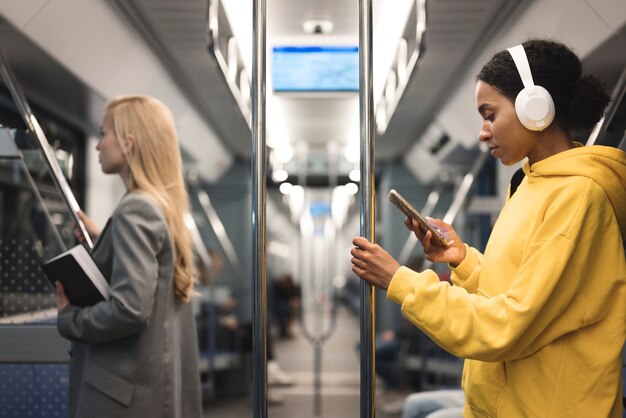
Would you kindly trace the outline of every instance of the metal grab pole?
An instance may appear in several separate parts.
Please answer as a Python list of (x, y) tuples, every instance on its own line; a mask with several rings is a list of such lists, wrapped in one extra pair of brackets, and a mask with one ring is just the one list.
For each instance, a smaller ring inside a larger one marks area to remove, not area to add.
[[(374, 138), (372, 76), (373, 63), (372, 56), (372, 0), (359, 0), (359, 83), (360, 129), (360, 172), (361, 194), (360, 223), (360, 235), (366, 238), (371, 242), (375, 242), (375, 216), (374, 181)], [(361, 287), (360, 304), (361, 308), (360, 329), (360, 351), (361, 359), (360, 376), (361, 380), (360, 395), (360, 418), (373, 418), (375, 414), (375, 366), (374, 351), (375, 347), (374, 298), (374, 289), (362, 280)]]
[(268, 417), (267, 404), (266, 320), (267, 314), (266, 273), (266, 155), (266, 113), (265, 109), (266, 99), (265, 83), (266, 57), (266, 0), (253, 0), (253, 37), (252, 92), (253, 96), (252, 105), (252, 175), (253, 182), (252, 201), (252, 225), (254, 233), (254, 239), (253, 252), (254, 256), (253, 271), (253, 363), (253, 418), (264, 418)]

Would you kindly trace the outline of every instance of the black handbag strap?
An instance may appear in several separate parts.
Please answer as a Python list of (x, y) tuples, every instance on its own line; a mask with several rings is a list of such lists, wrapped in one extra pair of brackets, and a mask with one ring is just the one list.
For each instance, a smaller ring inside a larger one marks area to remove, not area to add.
[(524, 178), (525, 174), (522, 168), (519, 168), (513, 175), (510, 182), (510, 193), (509, 198), (511, 198)]

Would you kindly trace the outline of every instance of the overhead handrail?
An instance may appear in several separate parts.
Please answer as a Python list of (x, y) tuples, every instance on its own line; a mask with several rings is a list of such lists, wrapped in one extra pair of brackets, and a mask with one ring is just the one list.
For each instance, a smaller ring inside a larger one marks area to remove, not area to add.
[[(62, 198), (69, 210), (70, 214), (83, 237), (83, 242), (89, 249), (93, 249), (93, 243), (88, 233), (84, 224), (78, 215), (80, 207), (61, 169), (50, 145), (43, 131), (36, 118), (32, 112), (28, 103), (9, 64), (8, 60), (0, 48), (0, 74), (12, 97), (16, 106), (28, 129), (37, 137), (39, 146), (43, 153), (47, 164), (50, 170), (52, 179), (61, 193)], [(62, 247), (66, 248), (65, 243)]]

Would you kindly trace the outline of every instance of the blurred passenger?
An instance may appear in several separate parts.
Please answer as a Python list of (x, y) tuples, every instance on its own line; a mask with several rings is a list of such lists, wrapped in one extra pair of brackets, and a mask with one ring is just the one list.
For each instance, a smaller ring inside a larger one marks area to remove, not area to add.
[(413, 383), (407, 371), (403, 369), (404, 365), (401, 358), (411, 355), (420, 355), (422, 340), (421, 332), (412, 325), (409, 321), (402, 317), (394, 328), (385, 331), (376, 335), (375, 361), (376, 373), (381, 379), (386, 390), (385, 398), (380, 407), (380, 411), (387, 414), (396, 414), (400, 412), (404, 403), (406, 396), (412, 392), (419, 389), (418, 385)]
[(279, 336), (283, 338), (292, 338), (292, 332), (291, 328), (296, 318), (297, 312), (299, 308), (299, 290), (295, 283), (291, 274), (283, 274), (272, 281), (272, 292), (273, 297), (271, 303), (271, 307), (274, 314), (274, 319), (278, 326), (279, 330)]
[(127, 190), (103, 231), (81, 212), (89, 234), (97, 239), (92, 256), (110, 283), (110, 299), (89, 307), (81, 308), (69, 304), (61, 284), (57, 282), (58, 331), (62, 336), (72, 341), (70, 367), (69, 416), (90, 418), (155, 417), (202, 417), (196, 331), (190, 301), (194, 293), (194, 273), (190, 235), (182, 216), (189, 206), (182, 174), (182, 163), (172, 115), (164, 104), (153, 98), (142, 96), (122, 96), (109, 103), (101, 128), (101, 138), (97, 146), (103, 173), (120, 175)]
[[(386, 392), (383, 400), (380, 404), (380, 412), (387, 414), (399, 414), (409, 393), (420, 390), (420, 385), (413, 382), (407, 370), (404, 370), (403, 358), (410, 356), (422, 356), (424, 337), (422, 332), (404, 317), (401, 316), (396, 322), (394, 327), (376, 335), (375, 352), (375, 362), (376, 372), (383, 382)], [(424, 260), (423, 256), (417, 256), (410, 259), (407, 264), (411, 268), (416, 269), (420, 268)]]
[[(252, 323), (249, 321), (240, 321), (234, 312), (238, 304), (237, 298), (231, 294), (216, 305), (216, 310), (218, 317), (216, 322), (218, 326), (216, 332), (218, 337), (217, 340), (218, 350), (234, 351), (240, 349), (248, 353), (252, 352)], [(273, 338), (271, 331), (266, 333), (267, 373), (268, 385), (273, 386), (290, 386), (294, 384), (294, 380), (290, 375), (283, 371), (275, 356)], [(206, 279), (205, 283), (209, 283), (214, 280), (221, 274), (224, 266), (224, 260), (220, 253), (213, 249), (209, 249), (208, 252), (211, 259), (211, 263), (212, 267), (211, 271), (203, 275)], [(278, 399), (278, 395), (270, 393), (270, 400), (277, 404)], [(200, 335), (205, 335), (207, 330), (200, 330)]]
[[(451, 226), (439, 220), (432, 220), (449, 241), (445, 247), (436, 247), (431, 232), (423, 232), (415, 221), (405, 220), (406, 226), (416, 234), (429, 261), (449, 263), (454, 286), (444, 282), (430, 269), (419, 273), (402, 266), (382, 248), (361, 237), (355, 238), (352, 253), (353, 272), (369, 283), (386, 290), (388, 298), (402, 305), (404, 315), (446, 350), (466, 359), (463, 383), (465, 395), (464, 416), (521, 417), (622, 417), (621, 357), (626, 331), (626, 268), (622, 239), (626, 234), (626, 155), (619, 149), (602, 146), (585, 147), (571, 139), (571, 132), (577, 128), (590, 130), (601, 118), (609, 97), (594, 76), (582, 76), (581, 60), (563, 44), (545, 40), (528, 40), (521, 49), (499, 51), (477, 74), (476, 106), (484, 122), (478, 139), (489, 146), (492, 155), (508, 166), (527, 159), (522, 167), (526, 177), (508, 199), (494, 227), (484, 254), (464, 244)], [(524, 87), (519, 73), (532, 73), (533, 81), (548, 90), (556, 107), (553, 122), (548, 98), (537, 86)], [(512, 56), (525, 51), (531, 71), (518, 70)]]
[(428, 391), (411, 394), (406, 400), (402, 409), (402, 418), (458, 418), (463, 416), (464, 395), (462, 390), (458, 389), (452, 389), (448, 390), (442, 390)]
[[(276, 357), (274, 349), (274, 338), (271, 332), (266, 332), (266, 339), (267, 371), (267, 380), (269, 386), (291, 386), (295, 383), (292, 377), (282, 369)], [(249, 322), (245, 322), (238, 324), (235, 320), (235, 325), (238, 332), (242, 339), (242, 345), (244, 349), (250, 352), (252, 351), (253, 340), (252, 335), (252, 324)]]
[(220, 253), (214, 249), (207, 249), (207, 254), (209, 258), (210, 265), (201, 262), (200, 258), (196, 253), (194, 255), (198, 279), (198, 285), (209, 286), (220, 276), (224, 266), (224, 260)]

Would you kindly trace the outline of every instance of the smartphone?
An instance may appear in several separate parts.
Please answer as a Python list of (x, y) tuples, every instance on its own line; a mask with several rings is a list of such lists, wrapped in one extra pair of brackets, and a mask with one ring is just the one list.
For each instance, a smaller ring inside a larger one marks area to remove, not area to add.
[(432, 234), (432, 241), (439, 246), (447, 246), (447, 241), (438, 229), (430, 224), (425, 218), (396, 191), (393, 188), (389, 193), (389, 200), (409, 218), (417, 220), (421, 228), (425, 231), (430, 231)]

